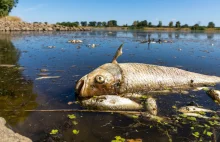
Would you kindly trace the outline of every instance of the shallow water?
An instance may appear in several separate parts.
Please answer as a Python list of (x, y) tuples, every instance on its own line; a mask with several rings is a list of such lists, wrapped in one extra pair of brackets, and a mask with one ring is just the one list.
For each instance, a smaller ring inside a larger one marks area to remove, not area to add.
[[(167, 40), (172, 40), (173, 43), (152, 44), (140, 43), (141, 40), (146, 40), (149, 32), (133, 31), (114, 31), (110, 33), (107, 31), (94, 31), (90, 32), (44, 32), (40, 33), (34, 32), (17, 32), (5, 34), (0, 33), (0, 64), (13, 64), (18, 66), (14, 68), (0, 68), (0, 115), (7, 119), (8, 125), (15, 131), (30, 138), (34, 141), (45, 141), (49, 140), (62, 141), (112, 141), (116, 135), (127, 139), (131, 138), (133, 139), (140, 138), (146, 141), (169, 141), (168, 136), (166, 133), (168, 128), (161, 126), (154, 122), (144, 122), (118, 114), (104, 113), (83, 113), (61, 112), (24, 112), (24, 110), (41, 109), (51, 110), (52, 109), (82, 109), (79, 104), (67, 105), (71, 101), (76, 101), (76, 97), (74, 91), (75, 82), (83, 76), (104, 63), (111, 62), (115, 52), (121, 43), (124, 43), (123, 54), (118, 60), (118, 62), (135, 62), (176, 67), (195, 72), (204, 74), (220, 76), (220, 33), (207, 33), (151, 32), (151, 38)], [(171, 106), (179, 107), (184, 106), (193, 101), (203, 107), (215, 110), (219, 110), (219, 105), (214, 103), (212, 99), (208, 97), (204, 91), (192, 92), (188, 95), (175, 94), (167, 95), (160, 95), (156, 96), (159, 109), (158, 115), (172, 118), (176, 111)], [(196, 138), (190, 133), (194, 132), (189, 128), (191, 123), (186, 125), (178, 126), (177, 132), (170, 132), (170, 137), (175, 141), (192, 141)], [(58, 79), (35, 80), (41, 72), (40, 69), (48, 69), (51, 76), (62, 76)], [(69, 114), (76, 114), (77, 125), (73, 125), (67, 116)], [(74, 44), (66, 42), (71, 39), (79, 39), (83, 40), (83, 44)], [(52, 129), (58, 129), (60, 134), (53, 136), (49, 134)], [(75, 136), (72, 132), (73, 129), (79, 130), (79, 134)], [(89, 47), (88, 44), (97, 44), (98, 46), (94, 48)], [(214, 138), (205, 137), (202, 139), (211, 140)], [(56, 46), (51, 49), (48, 46)], [(215, 88), (220, 89), (219, 84)], [(218, 129), (216, 128), (216, 134), (218, 135)]]

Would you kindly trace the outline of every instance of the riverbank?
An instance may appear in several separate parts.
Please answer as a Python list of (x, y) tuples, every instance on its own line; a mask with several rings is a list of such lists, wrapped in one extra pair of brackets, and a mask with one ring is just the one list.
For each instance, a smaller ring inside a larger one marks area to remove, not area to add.
[(1, 18), (0, 21), (0, 31), (7, 31), (5, 32), (12, 31), (88, 31), (92, 30), (88, 27), (68, 27), (60, 25), (54, 24), (49, 24), (45, 22), (46, 23), (37, 22), (31, 23), (20, 21), (15, 21), (9, 20), (6, 18)]
[(4, 118), (0, 117), (0, 133), (1, 139), (0, 141), (3, 142), (32, 142), (32, 140), (30, 140), (30, 139), (19, 134), (14, 132), (10, 129), (5, 126), (6, 122)]

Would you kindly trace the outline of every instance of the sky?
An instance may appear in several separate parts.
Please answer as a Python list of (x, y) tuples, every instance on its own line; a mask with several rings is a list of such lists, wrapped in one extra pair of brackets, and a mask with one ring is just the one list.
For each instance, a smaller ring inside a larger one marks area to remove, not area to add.
[(220, 0), (19, 0), (18, 6), (14, 8), (10, 14), (10, 15), (14, 16), (18, 16), (22, 18), (25, 22), (46, 22), (50, 23), (63, 22), (71, 21), (69, 22), (82, 21), (101, 21), (116, 20), (118, 21), (118, 25), (131, 24), (136, 20), (142, 21), (143, 20), (154, 23), (152, 24), (157, 25), (159, 21), (162, 21), (163, 25), (167, 25), (171, 21), (175, 22), (180, 21), (182, 25), (184, 24), (193, 25), (197, 23), (201, 25), (206, 25), (211, 21), (215, 23), (215, 25), (220, 27)]

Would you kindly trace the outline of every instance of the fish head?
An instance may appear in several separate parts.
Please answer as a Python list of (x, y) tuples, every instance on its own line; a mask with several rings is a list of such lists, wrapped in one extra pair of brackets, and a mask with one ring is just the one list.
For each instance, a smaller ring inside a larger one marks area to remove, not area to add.
[(99, 67), (88, 74), (82, 77), (77, 83), (75, 89), (79, 97), (89, 97), (103, 95), (110, 95), (108, 94), (114, 95), (118, 94), (121, 78), (121, 70), (118, 64), (108, 63)]

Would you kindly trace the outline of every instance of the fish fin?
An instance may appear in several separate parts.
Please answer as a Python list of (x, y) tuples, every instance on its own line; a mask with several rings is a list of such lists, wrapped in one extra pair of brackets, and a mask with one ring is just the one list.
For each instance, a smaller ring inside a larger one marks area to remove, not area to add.
[(116, 61), (118, 57), (122, 55), (123, 52), (122, 51), (123, 44), (122, 43), (116, 52), (114, 57), (112, 61), (113, 64), (118, 64), (118, 62)]

